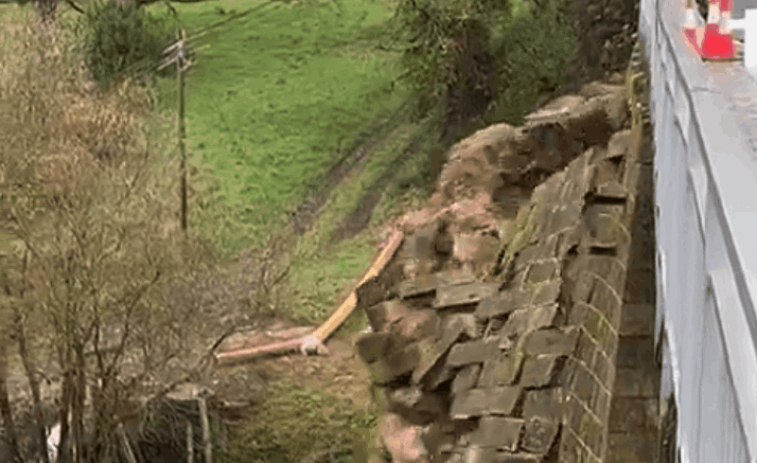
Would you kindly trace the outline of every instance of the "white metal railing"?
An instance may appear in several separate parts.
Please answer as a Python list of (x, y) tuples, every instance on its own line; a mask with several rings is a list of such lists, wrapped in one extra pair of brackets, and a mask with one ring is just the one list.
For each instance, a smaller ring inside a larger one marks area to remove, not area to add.
[(650, 107), (654, 123), (657, 274), (657, 339), (663, 347), (662, 399), (674, 393), (678, 411), (677, 444), (681, 463), (757, 463), (757, 279), (757, 135), (757, 86), (741, 64), (708, 67), (686, 47), (682, 31), (686, 8), (684, 0), (642, 0), (639, 27), (651, 73)]

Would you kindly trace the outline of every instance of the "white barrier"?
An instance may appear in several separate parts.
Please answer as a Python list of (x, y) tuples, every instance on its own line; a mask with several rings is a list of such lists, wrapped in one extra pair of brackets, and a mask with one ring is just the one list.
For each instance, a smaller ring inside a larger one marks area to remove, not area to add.
[(757, 287), (757, 110), (757, 86), (743, 66), (734, 62), (727, 71), (704, 63), (690, 51), (684, 40), (685, 2), (681, 0), (642, 0), (639, 26), (651, 72), (650, 107), (654, 123), (657, 272), (657, 338), (663, 349), (662, 399), (674, 392), (678, 412), (676, 444), (681, 463), (757, 463)]

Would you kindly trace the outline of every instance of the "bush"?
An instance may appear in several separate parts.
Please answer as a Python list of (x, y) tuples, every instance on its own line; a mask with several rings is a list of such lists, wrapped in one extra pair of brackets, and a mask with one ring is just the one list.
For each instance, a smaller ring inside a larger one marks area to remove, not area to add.
[[(136, 2), (121, 3), (117, 0), (96, 0), (86, 11), (76, 29), (82, 40), (82, 50), (93, 78), (101, 86), (109, 84), (120, 77), (151, 76), (156, 74), (164, 50), (174, 42), (178, 36), (176, 27), (163, 19), (156, 18), (150, 15)], [(171, 72), (172, 67), (168, 66), (164, 73)]]

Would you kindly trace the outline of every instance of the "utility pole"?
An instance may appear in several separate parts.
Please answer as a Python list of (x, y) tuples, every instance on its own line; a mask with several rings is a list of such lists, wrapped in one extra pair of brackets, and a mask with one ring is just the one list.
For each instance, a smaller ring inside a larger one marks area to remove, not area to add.
[(185, 34), (183, 30), (181, 33), (181, 39), (164, 51), (164, 55), (169, 55), (164, 62), (159, 68), (159, 70), (175, 62), (177, 71), (178, 127), (178, 140), (180, 155), (181, 195), (181, 226), (184, 231), (188, 230), (187, 209), (187, 167), (185, 139), (186, 135), (185, 112), (185, 89), (184, 72), (193, 64), (186, 59)]

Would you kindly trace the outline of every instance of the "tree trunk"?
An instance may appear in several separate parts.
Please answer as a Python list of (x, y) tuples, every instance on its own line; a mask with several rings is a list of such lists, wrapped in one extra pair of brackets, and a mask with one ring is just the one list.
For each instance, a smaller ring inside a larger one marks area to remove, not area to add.
[(11, 450), (13, 463), (22, 463), (22, 458), (19, 449), (15, 424), (13, 418), (9, 395), (7, 388), (7, 348), (4, 333), (0, 339), (0, 411), (7, 436), (7, 440)]
[(38, 428), (38, 436), (42, 451), (42, 462), (49, 463), (47, 448), (47, 439), (44, 419), (42, 413), (40, 388), (35, 365), (28, 349), (24, 322), (18, 308), (16, 308), (17, 328), (19, 352), (27, 378), (29, 382), (32, 394), (34, 413)]

